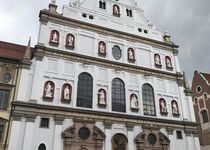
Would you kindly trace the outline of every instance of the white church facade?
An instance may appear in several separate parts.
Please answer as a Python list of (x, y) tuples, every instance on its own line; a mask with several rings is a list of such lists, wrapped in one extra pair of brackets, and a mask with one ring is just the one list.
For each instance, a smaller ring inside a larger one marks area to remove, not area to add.
[(190, 93), (180, 69), (178, 55), (178, 46), (171, 42), (170, 37), (167, 33), (160, 32), (150, 21), (146, 21), (143, 15), (143, 11), (137, 7), (134, 0), (71, 0), (69, 6), (63, 6), (62, 14), (56, 13), (57, 6), (53, 0), (49, 6), (49, 10), (40, 10), (40, 29), (35, 56), (29, 69), (22, 69), (18, 94), (16, 100), (13, 104), (12, 117), (12, 125), (8, 150), (200, 150), (197, 127), (195, 120), (193, 106)]

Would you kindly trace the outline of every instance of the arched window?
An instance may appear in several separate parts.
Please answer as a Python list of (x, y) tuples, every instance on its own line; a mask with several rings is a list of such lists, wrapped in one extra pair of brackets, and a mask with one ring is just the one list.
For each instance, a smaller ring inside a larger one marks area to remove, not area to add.
[(46, 148), (45, 143), (44, 145), (43, 143), (39, 145), (38, 150), (46, 150)]
[(123, 82), (123, 81), (118, 78), (114, 78), (116, 79), (113, 79), (112, 84), (112, 111), (122, 112), (126, 112), (125, 96), (125, 86)]
[(127, 149), (127, 145), (128, 141), (126, 137), (122, 134), (115, 134), (112, 139), (112, 150), (126, 150)]
[(207, 110), (205, 110), (201, 111), (201, 112), (203, 123), (205, 123), (209, 122), (208, 114)]
[(77, 95), (77, 106), (79, 107), (92, 108), (92, 104), (93, 92), (93, 80), (91, 75), (87, 73), (81, 73), (78, 78), (78, 82)]
[(155, 107), (154, 94), (153, 87), (149, 84), (145, 83), (142, 88), (142, 93), (143, 103), (144, 115), (146, 115), (155, 116), (156, 114)]

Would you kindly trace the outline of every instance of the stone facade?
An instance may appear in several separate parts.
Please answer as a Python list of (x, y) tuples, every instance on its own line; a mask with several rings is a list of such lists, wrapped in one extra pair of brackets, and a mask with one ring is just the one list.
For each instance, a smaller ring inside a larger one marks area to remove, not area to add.
[(210, 147), (210, 123), (209, 118), (210, 114), (209, 109), (210, 111), (210, 74), (198, 72), (199, 71), (195, 71), (192, 86), (192, 95), (194, 106), (196, 120), (199, 124), (199, 137), (202, 148), (203, 149), (209, 149)]
[(19, 81), (20, 71), (23, 67), (27, 67), (29, 65), (26, 63), (28, 58), (26, 56), (27, 47), (11, 43), (4, 42), (0, 41), (0, 150), (6, 150), (8, 147), (8, 143), (10, 128), (10, 120), (11, 104), (14, 100), (16, 95), (17, 90)]
[(195, 121), (193, 106), (190, 95), (185, 92), (186, 88), (184, 79), (179, 67), (178, 52), (178, 47), (170, 40), (170, 36), (157, 30), (154, 25), (148, 22), (144, 19), (142, 10), (138, 8), (133, 0), (113, 1), (100, 1), (102, 0), (83, 1), (71, 0), (69, 6), (64, 6), (61, 15), (57, 11), (57, 6), (54, 1), (49, 6), (49, 10), (41, 10), (39, 15), (40, 19), (40, 28), (38, 42), (35, 47), (36, 53), (29, 70), (22, 70), (18, 94), (12, 112), (12, 125), (9, 150), (24, 150), (33, 149), (44, 150), (48, 149), (57, 150), (140, 150), (146, 149), (163, 150), (173, 149), (188, 150), (200, 150), (197, 134), (197, 125)]

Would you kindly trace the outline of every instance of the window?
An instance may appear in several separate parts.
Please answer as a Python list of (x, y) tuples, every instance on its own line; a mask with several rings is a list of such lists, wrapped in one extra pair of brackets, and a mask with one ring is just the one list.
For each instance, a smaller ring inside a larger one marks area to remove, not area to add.
[(43, 128), (49, 128), (49, 118), (41, 118), (40, 127)]
[(201, 86), (197, 86), (196, 88), (196, 92), (199, 93), (202, 91), (202, 90)]
[(142, 89), (143, 103), (144, 115), (156, 116), (154, 115), (156, 115), (155, 108), (154, 96), (154, 92), (152, 86), (146, 83), (146, 84), (143, 85)]
[(5, 73), (3, 79), (3, 81), (7, 83), (11, 81), (12, 75), (9, 73)]
[(0, 90), (0, 109), (6, 110), (8, 106), (9, 99), (10, 91), (6, 90)]
[(115, 59), (118, 60), (121, 58), (122, 54), (121, 50), (119, 46), (115, 45), (112, 49), (112, 54)]
[(45, 143), (44, 145), (43, 143), (39, 145), (38, 150), (46, 150), (46, 148)]
[(4, 125), (2, 124), (0, 124), (0, 144), (3, 140)]
[(104, 9), (106, 9), (106, 2), (102, 2), (101, 0), (99, 2), (99, 8)]
[(93, 90), (93, 80), (91, 76), (87, 73), (81, 73), (78, 78), (79, 78), (78, 80), (77, 97), (77, 107), (79, 107), (92, 108), (92, 104)]
[(112, 150), (126, 150), (127, 145), (128, 141), (126, 137), (122, 134), (115, 134), (112, 139)]
[(85, 128), (87, 127), (82, 127), (81, 129), (80, 127), (78, 134), (80, 138), (80, 139), (85, 140), (86, 140), (90, 137), (90, 133), (89, 129)]
[(182, 139), (182, 132), (180, 131), (176, 131), (177, 140), (178, 139)]
[(208, 114), (207, 110), (203, 110), (202, 112), (201, 110), (202, 120), (203, 118), (203, 123), (205, 123), (209, 122), (208, 115)]
[(156, 144), (157, 140), (157, 137), (153, 134), (149, 134), (148, 137), (148, 143), (152, 145)]
[(132, 17), (132, 10), (128, 9), (126, 9), (126, 12), (127, 16)]
[(125, 97), (125, 86), (122, 80), (121, 80), (117, 78), (115, 78), (114, 80), (113, 78), (112, 85), (112, 111), (122, 112), (126, 112)]
[(207, 93), (202, 94), (204, 95), (204, 99), (207, 100), (208, 100), (208, 96)]

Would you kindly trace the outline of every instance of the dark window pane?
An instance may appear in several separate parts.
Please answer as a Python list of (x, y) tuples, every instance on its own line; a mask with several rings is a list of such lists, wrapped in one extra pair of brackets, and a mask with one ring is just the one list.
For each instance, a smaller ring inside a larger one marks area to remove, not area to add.
[(154, 116), (156, 115), (155, 108), (154, 94), (152, 86), (148, 84), (144, 84), (142, 88), (143, 104), (144, 108), (143, 106), (144, 110), (144, 115), (149, 115)]
[(0, 109), (2, 109), (6, 110), (8, 105), (10, 91), (4, 90), (0, 90)]
[[(120, 47), (116, 45), (112, 48), (112, 54), (115, 59), (118, 60), (121, 58), (122, 54), (120, 53), (122, 53)], [(120, 84), (120, 83), (119, 82), (119, 84)]]
[(81, 73), (79, 76), (78, 84), (77, 95), (77, 106), (79, 107), (92, 108), (92, 101), (93, 85), (93, 80), (91, 76), (87, 73)]
[(182, 132), (180, 131), (176, 131), (177, 137), (177, 139), (182, 139)]
[(45, 144), (40, 144), (38, 150), (46, 150), (46, 148)]
[(205, 123), (209, 122), (208, 115), (208, 114), (206, 110), (203, 110), (202, 113), (203, 123)]
[(80, 139), (85, 140), (87, 140), (89, 138), (90, 134), (90, 132), (87, 128), (83, 127), (81, 129), (80, 127), (78, 134), (80, 138)]
[(123, 81), (117, 78), (113, 80), (112, 83), (112, 111), (122, 112), (126, 112), (125, 97), (125, 87)]
[(0, 125), (0, 144), (3, 139), (3, 137), (4, 125)]
[(40, 127), (44, 128), (48, 128), (49, 126), (49, 118), (41, 118), (41, 120)]

